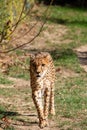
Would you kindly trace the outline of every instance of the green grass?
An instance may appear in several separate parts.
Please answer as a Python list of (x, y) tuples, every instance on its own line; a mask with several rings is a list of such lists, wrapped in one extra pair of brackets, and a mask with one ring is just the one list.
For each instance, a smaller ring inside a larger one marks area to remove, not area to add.
[(0, 105), (0, 120), (4, 115), (2, 112), (6, 110), (5, 107), (4, 107)]
[(1, 95), (7, 98), (8, 97), (13, 97), (14, 94), (20, 94), (17, 92), (18, 91), (13, 88), (0, 88), (0, 95)]
[(77, 73), (79, 73), (83, 71), (83, 70), (80, 66), (79, 61), (76, 55), (73, 50), (66, 47), (67, 48), (63, 48), (63, 47), (62, 45), (61, 49), (56, 49), (55, 51), (51, 52), (52, 54), (52, 56), (54, 60), (55, 66), (61, 66), (67, 69), (69, 69)]
[(13, 82), (8, 79), (7, 76), (0, 74), (0, 84), (9, 85), (13, 84)]
[(68, 77), (69, 78), (64, 78), (60, 79), (58, 76), (58, 78), (56, 86), (55, 96), (56, 108), (56, 118), (58, 126), (59, 128), (60, 126), (62, 130), (66, 125), (67, 127), (67, 119), (69, 123), (69, 125), (70, 123), (69, 128), (73, 130), (75, 128), (82, 130), (83, 129), (85, 130), (87, 126), (87, 116), (86, 118), (87, 110), (86, 112), (87, 108), (87, 74), (82, 74), (84, 75), (78, 75), (80, 76), (70, 78)]
[(78, 27), (76, 26), (81, 27), (87, 27), (87, 23), (86, 25), (87, 19), (87, 15), (86, 10), (77, 8), (64, 7), (56, 6), (54, 7), (53, 5), (51, 8), (52, 13), (51, 11), (51, 17), (50, 15), (49, 21), (51, 21), (57, 23), (64, 24), (68, 26), (71, 26)]
[(73, 48), (77, 47), (81, 45), (83, 45), (87, 43), (87, 36), (86, 38), (87, 31), (86, 26), (87, 28), (87, 13), (86, 13), (87, 11), (83, 9), (73, 8), (66, 7), (54, 6), (56, 7), (52, 6), (50, 10), (51, 10), (50, 13), (50, 15), (48, 19), (48, 23), (53, 24), (53, 23), (56, 24), (65, 26), (68, 30), (64, 36), (62, 38), (63, 42), (65, 40), (71, 40), (70, 44), (68, 45)]
[(17, 66), (12, 66), (9, 71), (9, 76), (16, 78), (21, 78), (27, 80), (29, 80), (30, 75), (29, 77), (29, 71), (26, 71), (22, 69), (22, 68), (18, 66), (16, 67)]
[[(9, 76), (17, 78), (21, 78), (27, 80), (29, 80), (30, 76), (29, 71), (29, 58), (26, 58), (24, 62), (23, 61), (21, 66), (20, 64), (20, 61), (18, 61), (16, 66), (14, 66), (10, 67), (9, 72)], [(17, 55), (21, 55), (22, 54), (21, 50), (19, 50), (15, 53), (17, 53)], [(26, 67), (27, 67), (27, 68), (26, 69)]]

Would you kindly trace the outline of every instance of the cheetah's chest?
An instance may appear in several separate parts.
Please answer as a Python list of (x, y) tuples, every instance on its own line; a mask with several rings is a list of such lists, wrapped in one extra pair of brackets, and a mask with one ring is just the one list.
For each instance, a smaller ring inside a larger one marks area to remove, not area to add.
[(38, 81), (38, 84), (42, 90), (43, 89), (50, 87), (51, 83), (48, 79), (42, 79), (44, 80)]

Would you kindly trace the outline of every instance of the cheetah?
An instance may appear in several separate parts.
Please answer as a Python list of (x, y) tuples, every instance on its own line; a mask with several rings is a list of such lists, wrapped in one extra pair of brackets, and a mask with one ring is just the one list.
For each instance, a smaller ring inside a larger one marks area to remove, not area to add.
[(30, 81), (32, 92), (32, 98), (34, 103), (37, 110), (39, 120), (39, 124), (40, 128), (44, 128), (44, 127), (48, 126), (48, 114), (50, 114), (55, 115), (54, 100), (54, 91), (55, 75), (55, 69), (51, 55), (47, 52), (39, 52), (35, 54), (32, 54), (30, 57)]

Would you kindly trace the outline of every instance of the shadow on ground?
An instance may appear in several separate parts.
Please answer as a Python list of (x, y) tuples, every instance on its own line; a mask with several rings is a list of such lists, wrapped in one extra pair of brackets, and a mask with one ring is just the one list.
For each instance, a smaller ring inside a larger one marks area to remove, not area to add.
[(0, 123), (0, 128), (4, 129), (5, 127), (6, 129), (6, 130), (10, 129), (9, 130), (11, 129), (14, 130), (15, 127), (22, 127), (33, 126), (34, 124), (34, 126), (38, 124), (38, 122), (36, 121), (30, 120), (32, 121), (26, 121), (25, 118), (23, 120), (23, 117), (27, 117), (29, 118), (36, 117), (36, 115), (35, 114), (31, 114), (23, 115), (25, 114), (20, 114), (17, 112), (8, 111), (4, 111), (0, 110), (0, 114), (1, 118)]
[(2, 117), (9, 116), (18, 116), (19, 114), (17, 112), (5, 111), (0, 110), (0, 115), (4, 116)]
[(49, 50), (43, 49), (45, 50), (41, 49), (42, 50), (37, 49), (29, 50), (29, 53), (33, 53), (42, 52), (40, 51), (45, 52), (49, 52), (52, 56), (55, 61), (56, 59), (68, 56), (76, 55), (76, 54), (72, 49), (68, 48), (64, 49), (59, 49)]
[(87, 25), (87, 21), (85, 20), (71, 20), (71, 21), (67, 19), (57, 18), (53, 17), (49, 17), (51, 18), (48, 18), (48, 22), (49, 21), (53, 23), (65, 25), (73, 25), (86, 26)]
[(87, 65), (87, 52), (76, 52), (79, 60), (80, 62), (80, 64), (85, 65)]
[(80, 63), (80, 64), (85, 65), (87, 65), (87, 52), (80, 52), (80, 56), (77, 52), (73, 51), (71, 48), (68, 48), (64, 49), (60, 49), (48, 50), (44, 49), (46, 50), (36, 50), (38, 49), (29, 50), (29, 53), (34, 53), (42, 51), (45, 52), (49, 52), (52, 56), (54, 60), (56, 60), (60, 58), (61, 59), (65, 58), (63, 59), (68, 58), (72, 58), (72, 56), (76, 56), (78, 59)]

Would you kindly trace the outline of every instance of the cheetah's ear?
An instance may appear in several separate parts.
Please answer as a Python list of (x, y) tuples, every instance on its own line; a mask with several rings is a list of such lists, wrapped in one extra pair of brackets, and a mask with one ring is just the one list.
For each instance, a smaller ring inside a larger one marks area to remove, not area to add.
[(52, 59), (50, 54), (48, 53), (46, 53), (44, 57), (47, 59), (49, 60), (47, 61), (51, 61)]
[(30, 59), (33, 60), (35, 59), (35, 55), (34, 54), (30, 54)]

